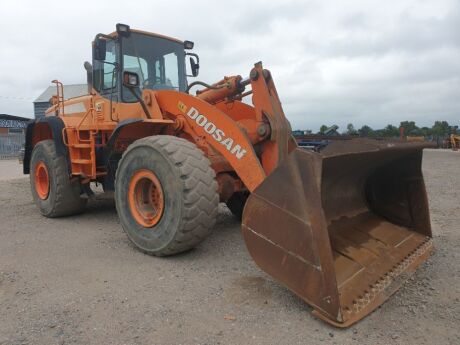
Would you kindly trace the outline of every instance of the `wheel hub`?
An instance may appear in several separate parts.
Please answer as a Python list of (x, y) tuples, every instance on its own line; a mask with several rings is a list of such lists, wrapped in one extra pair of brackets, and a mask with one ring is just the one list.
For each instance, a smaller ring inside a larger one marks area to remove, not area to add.
[(164, 209), (164, 196), (162, 187), (160, 182), (156, 175), (152, 171), (143, 169), (135, 172), (129, 184), (128, 195), (128, 199), (130, 210), (136, 222), (145, 227), (149, 228), (155, 226), (161, 219)]
[(35, 189), (37, 194), (40, 199), (44, 200), (48, 198), (50, 185), (49, 178), (48, 170), (44, 162), (43, 161), (39, 161), (35, 168), (35, 177), (34, 175), (35, 183)]

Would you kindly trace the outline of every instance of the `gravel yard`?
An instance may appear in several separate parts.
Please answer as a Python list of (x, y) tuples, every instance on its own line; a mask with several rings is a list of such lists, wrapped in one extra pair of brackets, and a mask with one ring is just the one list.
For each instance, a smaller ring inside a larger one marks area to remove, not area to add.
[(86, 212), (82, 215), (57, 219), (48, 219), (41, 216), (32, 201), (28, 178), (20, 174), (22, 167), (15, 161), (0, 161), (0, 345), (34, 344), (41, 345), (68, 344), (128, 344), (379, 344), (460, 344), (460, 332), (460, 153), (444, 150), (424, 150), (424, 170), (430, 202), (435, 248), (435, 253), (400, 290), (379, 309), (357, 324), (344, 330), (331, 327), (311, 315), (311, 308), (256, 267), (245, 248), (238, 224), (225, 206), (221, 205), (219, 221), (212, 235), (195, 250), (175, 257), (157, 258), (144, 255), (131, 245), (119, 224), (113, 201), (102, 197), (90, 201)]

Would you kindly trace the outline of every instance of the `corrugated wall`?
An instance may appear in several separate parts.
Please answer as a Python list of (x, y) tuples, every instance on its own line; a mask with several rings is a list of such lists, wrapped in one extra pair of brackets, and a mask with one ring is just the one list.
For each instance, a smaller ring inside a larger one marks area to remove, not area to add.
[(45, 112), (50, 106), (49, 102), (38, 102), (34, 103), (34, 115), (36, 119), (45, 115)]

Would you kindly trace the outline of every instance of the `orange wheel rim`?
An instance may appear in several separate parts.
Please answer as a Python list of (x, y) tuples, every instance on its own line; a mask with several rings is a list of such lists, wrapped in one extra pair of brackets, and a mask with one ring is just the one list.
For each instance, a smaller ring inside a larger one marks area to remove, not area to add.
[(47, 198), (49, 194), (49, 188), (50, 186), (48, 170), (44, 162), (43, 161), (39, 161), (35, 168), (35, 189), (39, 198), (43, 200), (47, 199)]
[(161, 219), (164, 209), (164, 196), (162, 187), (160, 181), (154, 173), (148, 170), (139, 170), (134, 173), (129, 184), (128, 199), (130, 210), (136, 222), (143, 226), (149, 228), (155, 226)]

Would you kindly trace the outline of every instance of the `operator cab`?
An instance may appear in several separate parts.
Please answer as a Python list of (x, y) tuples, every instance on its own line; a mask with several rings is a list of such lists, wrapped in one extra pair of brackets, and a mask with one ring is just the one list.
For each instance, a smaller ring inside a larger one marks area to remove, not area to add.
[[(180, 40), (160, 35), (130, 29), (128, 25), (117, 24), (117, 31), (109, 35), (97, 34), (93, 46), (92, 87), (104, 97), (110, 98), (115, 101), (126, 103), (137, 102), (138, 98), (133, 92), (140, 96), (143, 89), (160, 90), (173, 90), (185, 92), (187, 88), (187, 76), (198, 76), (199, 64), (198, 55), (185, 51), (193, 48), (193, 42)], [(137, 82), (134, 90), (121, 83), (125, 74), (132, 76), (137, 76)], [(186, 56), (190, 56), (190, 63), (191, 75), (187, 75), (185, 63)]]

